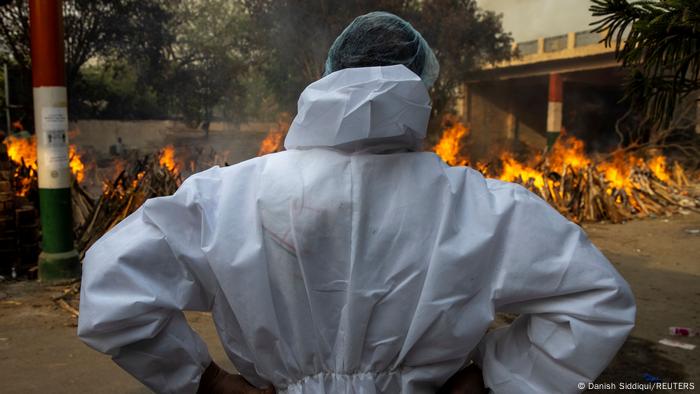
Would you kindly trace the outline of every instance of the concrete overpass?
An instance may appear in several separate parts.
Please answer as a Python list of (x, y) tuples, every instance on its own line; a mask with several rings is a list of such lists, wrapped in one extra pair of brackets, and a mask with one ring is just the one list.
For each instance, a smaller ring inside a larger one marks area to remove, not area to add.
[(564, 127), (567, 132), (582, 138), (594, 149), (605, 149), (610, 143), (614, 143), (614, 122), (626, 109), (619, 101), (622, 96), (621, 86), (624, 75), (614, 56), (614, 49), (605, 47), (600, 41), (603, 36), (588, 31), (563, 34), (515, 44), (520, 56), (509, 61), (487, 66), (472, 74), (461, 90), (457, 105), (459, 113), (471, 128), (473, 141), (478, 151), (484, 152), (483, 147), (521, 142), (533, 147), (546, 147), (547, 141), (552, 142)]

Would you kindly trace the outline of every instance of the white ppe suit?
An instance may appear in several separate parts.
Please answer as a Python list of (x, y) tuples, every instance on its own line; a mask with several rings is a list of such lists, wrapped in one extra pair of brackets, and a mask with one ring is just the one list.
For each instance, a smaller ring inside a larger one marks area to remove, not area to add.
[[(115, 362), (153, 390), (167, 393), (196, 392), (201, 374), (211, 360), (205, 344), (187, 323), (182, 310), (211, 311), (225, 350), (240, 373), (253, 385), (273, 384), (280, 393), (433, 393), (472, 357), (482, 368), (486, 384), (496, 393), (562, 393), (579, 391), (576, 384), (593, 380), (610, 361), (634, 325), (635, 305), (628, 285), (580, 229), (521, 186), (489, 179), (469, 168), (447, 166), (432, 152), (415, 152), (424, 138), (430, 111), (429, 95), (419, 77), (401, 65), (339, 70), (308, 86), (299, 99), (299, 111), (285, 141), (287, 151), (256, 158), (229, 167), (212, 169), (190, 176), (173, 196), (152, 199), (100, 239), (85, 255), (78, 334), (89, 346), (111, 355)], [(521, 314), (511, 326), (485, 334), (497, 311)]]

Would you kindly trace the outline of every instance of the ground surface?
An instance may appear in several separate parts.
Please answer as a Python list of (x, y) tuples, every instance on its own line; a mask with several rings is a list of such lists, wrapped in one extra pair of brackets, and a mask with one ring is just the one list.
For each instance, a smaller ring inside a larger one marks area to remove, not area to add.
[[(605, 382), (643, 382), (646, 373), (667, 382), (688, 381), (700, 385), (700, 347), (689, 351), (658, 344), (658, 339), (671, 338), (667, 332), (669, 326), (700, 327), (700, 237), (694, 229), (700, 229), (700, 214), (691, 215), (635, 221), (620, 225), (592, 224), (584, 226), (593, 241), (613, 263), (631, 285), (638, 302), (637, 326), (619, 354), (598, 381)], [(50, 298), (66, 286), (49, 287), (26, 282), (0, 282), (0, 393), (145, 393), (150, 392), (118, 368), (109, 358), (91, 350), (76, 338), (76, 319), (55, 304)], [(188, 318), (207, 343), (214, 359), (221, 365), (231, 368), (218, 341), (209, 314), (191, 313)], [(700, 338), (676, 338), (700, 346)]]

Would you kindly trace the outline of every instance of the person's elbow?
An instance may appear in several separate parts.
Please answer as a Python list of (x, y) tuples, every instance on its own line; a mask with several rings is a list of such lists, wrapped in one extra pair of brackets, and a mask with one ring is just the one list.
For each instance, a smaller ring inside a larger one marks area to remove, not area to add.
[(585, 304), (575, 314), (588, 329), (590, 349), (601, 355), (608, 353), (611, 359), (623, 344), (634, 327), (636, 314), (636, 302), (630, 287), (622, 277), (616, 271), (612, 276), (604, 279), (604, 284), (596, 289), (583, 293), (581, 300)]
[(636, 303), (634, 295), (628, 283), (618, 275), (616, 279), (616, 287), (611, 289), (612, 293), (610, 302), (608, 304), (608, 308), (611, 308), (611, 313), (615, 316), (614, 321), (619, 327), (620, 335), (623, 339), (627, 337), (634, 327), (636, 318)]
[(95, 350), (107, 354), (112, 354), (118, 346), (114, 342), (117, 336), (114, 329), (105, 316), (105, 313), (99, 313), (100, 310), (104, 310), (110, 307), (106, 305), (99, 306), (93, 303), (91, 299), (95, 294), (85, 294), (84, 288), (81, 295), (80, 310), (80, 314), (78, 319), (77, 336), (84, 343)]

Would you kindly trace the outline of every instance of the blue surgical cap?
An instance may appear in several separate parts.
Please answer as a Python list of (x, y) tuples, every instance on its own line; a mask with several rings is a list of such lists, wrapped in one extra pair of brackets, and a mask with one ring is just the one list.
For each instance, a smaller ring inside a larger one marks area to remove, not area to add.
[(428, 88), (432, 86), (439, 74), (439, 64), (433, 52), (421, 34), (411, 26), (408, 22), (393, 14), (385, 12), (372, 12), (358, 17), (336, 38), (329, 51), (325, 66), (324, 76), (336, 71), (348, 68), (393, 65), (402, 64), (419, 76)]

